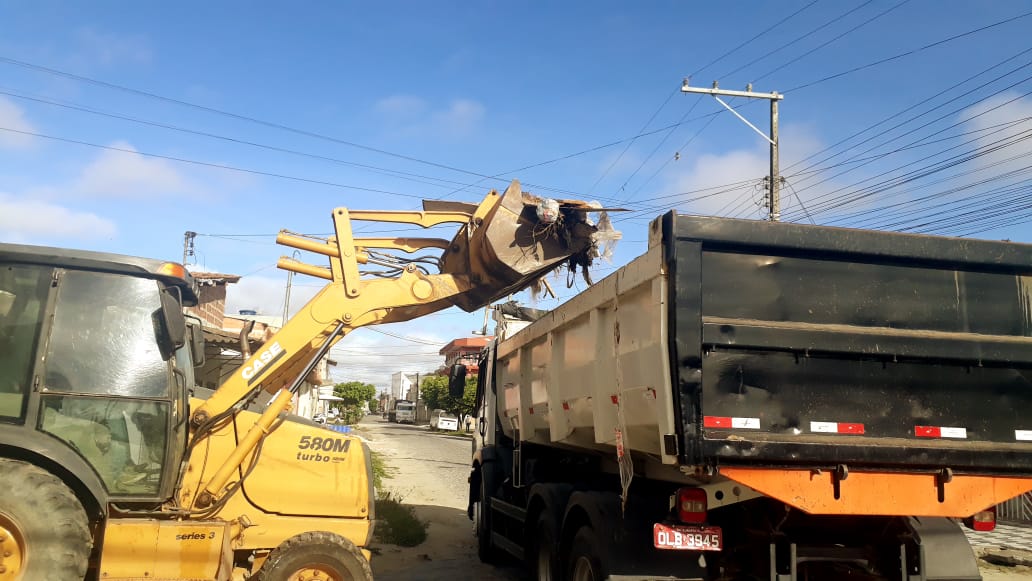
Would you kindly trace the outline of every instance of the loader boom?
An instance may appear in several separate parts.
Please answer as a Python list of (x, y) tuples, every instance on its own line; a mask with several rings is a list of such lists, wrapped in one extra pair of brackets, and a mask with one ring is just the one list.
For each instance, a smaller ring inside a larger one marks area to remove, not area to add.
[[(278, 267), (330, 281), (305, 306), (228, 378), (214, 394), (191, 414), (191, 427), (196, 433), (262, 390), (275, 394), (264, 413), (228, 458), (200, 490), (183, 489), (181, 499), (194, 498), (196, 507), (207, 508), (225, 491), (227, 483), (273, 426), (308, 372), (330, 347), (350, 332), (363, 326), (406, 321), (455, 305), (471, 311), (507, 294), (526, 287), (573, 255), (590, 247), (592, 241), (563, 236), (557, 227), (538, 228), (518, 182), (514, 181), (503, 195), (492, 190), (478, 205), (452, 204), (449, 209), (418, 212), (353, 211), (342, 207), (332, 211), (335, 235), (324, 242), (284, 232), (276, 238), (279, 244), (322, 255), (329, 259), (329, 268), (281, 257)], [(352, 226), (354, 220), (412, 224), (426, 228), (452, 222), (463, 225), (452, 240), (428, 238), (355, 238)], [(444, 249), (439, 273), (429, 274), (414, 263), (386, 263), (370, 254), (368, 247), (412, 252), (427, 248)], [(360, 277), (359, 265), (393, 266), (396, 273), (388, 277)], [(497, 249), (516, 249), (499, 257)], [(576, 214), (571, 214), (566, 227), (574, 225)]]

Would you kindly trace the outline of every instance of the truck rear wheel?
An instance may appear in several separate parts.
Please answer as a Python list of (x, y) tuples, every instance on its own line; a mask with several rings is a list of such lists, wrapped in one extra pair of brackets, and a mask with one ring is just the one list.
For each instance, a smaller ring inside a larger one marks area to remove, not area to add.
[(567, 580), (572, 581), (601, 581), (608, 578), (609, 574), (607, 564), (599, 542), (594, 530), (589, 526), (582, 526), (575, 534), (570, 548), (567, 571)]
[(61, 581), (69, 579), (82, 579), (86, 574), (92, 542), (87, 515), (77, 497), (59, 478), (41, 468), (25, 462), (0, 458), (0, 490), (4, 491), (0, 506), (0, 578), (48, 581)]
[(531, 540), (533, 549), (533, 557), (531, 575), (538, 581), (559, 581), (561, 572), (557, 548), (559, 536), (559, 526), (552, 512), (547, 507), (540, 512), (534, 527), (534, 535)]
[(297, 535), (285, 541), (272, 552), (256, 576), (257, 581), (372, 581), (372, 573), (369, 563), (355, 544), (342, 536), (327, 532), (309, 532)]
[(474, 532), (477, 539), (478, 556), (481, 561), (487, 564), (496, 564), (500, 559), (499, 551), (492, 543), (491, 538), (492, 518), (490, 504), (491, 494), (497, 489), (494, 485), (495, 477), (493, 470), (487, 466), (482, 466), (479, 471), (480, 477), (480, 489), (479, 500), (473, 504), (474, 516)]

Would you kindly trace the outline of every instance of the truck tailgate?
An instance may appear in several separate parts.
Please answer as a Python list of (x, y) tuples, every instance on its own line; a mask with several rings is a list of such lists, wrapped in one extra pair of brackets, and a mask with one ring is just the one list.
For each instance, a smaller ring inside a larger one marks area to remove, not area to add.
[(884, 470), (950, 470), (971, 474), (1032, 475), (1032, 245), (675, 215), (662, 217), (664, 243), (669, 267), (671, 350), (681, 436), (680, 461), (687, 464), (807, 467), (847, 466)]

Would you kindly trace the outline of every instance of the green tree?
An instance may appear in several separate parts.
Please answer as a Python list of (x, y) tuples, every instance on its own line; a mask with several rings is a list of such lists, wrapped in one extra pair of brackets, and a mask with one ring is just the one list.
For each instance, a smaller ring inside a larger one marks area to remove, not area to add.
[(342, 400), (334, 403), (334, 407), (341, 411), (343, 421), (348, 424), (357, 423), (362, 417), (366, 403), (375, 401), (376, 390), (375, 385), (354, 381), (335, 384), (333, 391), (335, 396)]
[(455, 414), (460, 417), (472, 414), (475, 402), (476, 384), (476, 377), (467, 377), (463, 395), (460, 399), (452, 398), (449, 393), (448, 386), (448, 377), (437, 375), (425, 377), (420, 385), (420, 395), (429, 410), (442, 409)]

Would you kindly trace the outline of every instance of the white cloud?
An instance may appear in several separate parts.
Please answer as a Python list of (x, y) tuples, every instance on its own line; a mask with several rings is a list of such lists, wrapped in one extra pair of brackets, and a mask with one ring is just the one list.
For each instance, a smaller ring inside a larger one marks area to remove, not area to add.
[(104, 150), (92, 163), (85, 167), (73, 186), (72, 190), (81, 194), (108, 197), (137, 198), (170, 195), (179, 195), (196, 192), (197, 187), (186, 180), (169, 161), (144, 157), (135, 153), (136, 149), (128, 143), (119, 140), (109, 146), (127, 151)]
[(100, 64), (105, 66), (122, 63), (133, 63), (146, 64), (152, 61), (152, 52), (146, 38), (138, 35), (123, 36), (100, 32), (92, 28), (86, 27), (77, 31), (74, 38), (78, 45), (77, 58), (91, 65)]
[[(0, 97), (0, 127), (26, 132), (36, 132), (36, 128), (28, 121), (23, 110), (8, 98)], [(34, 145), (35, 138), (29, 135), (7, 131), (0, 131), (0, 149), (27, 149)]]
[(435, 112), (432, 116), (432, 124), (438, 127), (441, 132), (447, 135), (459, 136), (472, 134), (479, 126), (485, 115), (485, 108), (478, 102), (466, 99), (453, 100), (446, 110)]
[[(251, 275), (243, 276), (238, 283), (229, 285), (227, 290), (226, 313), (233, 314), (242, 309), (252, 309), (262, 315), (281, 316), (283, 310), (286, 286), (286, 272), (279, 277)], [(295, 276), (291, 289), (290, 315), (294, 314), (316, 294), (321, 288), (316, 280), (309, 277)], [(188, 268), (195, 270), (194, 265)], [(227, 274), (242, 274), (240, 273), (223, 273)]]
[[(757, 217), (760, 210), (755, 203), (762, 199), (762, 179), (769, 174), (769, 144), (755, 139), (753, 147), (733, 150), (717, 154), (687, 155), (672, 165), (673, 169), (667, 171), (664, 192), (688, 192), (682, 198), (694, 200), (680, 207), (693, 214), (734, 214), (736, 209), (741, 217)], [(780, 156), (780, 166), (783, 170), (821, 148), (821, 143), (807, 126), (789, 125), (782, 127), (779, 139), (781, 147)], [(782, 189), (782, 210), (796, 202), (790, 189)], [(754, 180), (726, 193), (718, 193), (721, 186), (747, 181)], [(818, 193), (804, 191), (799, 193), (805, 202)], [(667, 198), (667, 203), (674, 204), (674, 199)], [(783, 176), (791, 172), (782, 171)]]
[(978, 167), (988, 169), (992, 175), (1002, 175), (1008, 172), (1029, 168), (1029, 158), (1032, 154), (1032, 141), (1019, 139), (1027, 136), (1032, 129), (1032, 98), (1026, 97), (1020, 98), (1018, 93), (1011, 91), (1006, 93), (992, 97), (965, 110), (960, 115), (961, 119), (966, 119), (965, 131), (986, 130), (978, 134), (977, 146), (985, 148), (1007, 145), (996, 150), (988, 152), (977, 160)]
[(407, 135), (432, 135), (450, 137), (463, 137), (475, 133), (485, 117), (486, 111), (485, 107), (477, 101), (469, 99), (456, 99), (439, 109), (419, 97), (408, 95), (395, 95), (380, 100), (374, 104), (374, 109), (392, 130)]
[(414, 96), (406, 95), (394, 95), (380, 100), (375, 103), (374, 107), (377, 112), (390, 117), (401, 118), (410, 118), (424, 113), (428, 107), (427, 103), (424, 100)]
[(83, 212), (47, 202), (0, 193), (0, 239), (7, 241), (18, 241), (39, 244), (54, 244), (63, 239), (73, 238), (80, 239), (96, 239), (112, 237), (117, 232), (114, 223), (89, 212)]

